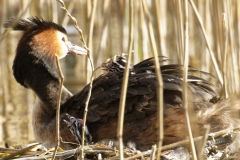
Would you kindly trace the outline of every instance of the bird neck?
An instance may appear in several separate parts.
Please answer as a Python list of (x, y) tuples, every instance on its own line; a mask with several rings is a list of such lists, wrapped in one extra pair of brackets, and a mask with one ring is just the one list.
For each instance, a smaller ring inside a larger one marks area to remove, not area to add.
[[(59, 101), (60, 101), (60, 105), (67, 101), (68, 98), (72, 96), (72, 95), (63, 85), (62, 88), (61, 99), (59, 100), (58, 97), (60, 89), (60, 84), (59, 80), (56, 79), (50, 75), (47, 75), (47, 73), (39, 73), (38, 75), (43, 75), (45, 74), (44, 78), (41, 76), (38, 77), (38, 79), (43, 79), (38, 81), (33, 81), (27, 85), (36, 93), (36, 94), (38, 98), (38, 102), (41, 102), (42, 105), (36, 104), (35, 106), (37, 105), (41, 107), (41, 108), (44, 112), (45, 116), (47, 114), (55, 114), (56, 109), (58, 101)], [(37, 80), (37, 75), (36, 77)]]
[[(39, 56), (45, 54), (38, 53), (34, 50), (31, 50), (27, 53), (23, 51), (19, 50), (24, 54), (17, 54), (14, 61), (13, 68), (14, 75), (17, 81), (22, 85), (28, 88), (30, 88), (34, 91), (41, 102), (42, 109), (46, 111), (45, 113), (48, 114), (54, 114), (57, 105), (60, 86), (60, 79), (59, 72), (56, 65), (57, 65), (55, 59), (44, 58), (44, 56)], [(63, 87), (62, 93), (61, 100), (60, 104), (63, 104), (68, 98), (72, 96), (72, 95), (67, 89)]]

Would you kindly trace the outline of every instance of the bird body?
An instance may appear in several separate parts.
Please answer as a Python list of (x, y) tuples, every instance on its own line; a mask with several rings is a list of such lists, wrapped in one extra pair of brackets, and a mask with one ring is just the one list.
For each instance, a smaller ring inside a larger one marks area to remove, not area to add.
[[(69, 52), (77, 54), (86, 54), (87, 51), (70, 43), (67, 38), (65, 29), (61, 26), (52, 22), (32, 17), (27, 20), (23, 20), (12, 19), (5, 24), (5, 27), (10, 27), (14, 30), (20, 30), (24, 32), (22, 37), (19, 42), (13, 64), (13, 72), (17, 82), (25, 87), (33, 90), (37, 96), (35, 105), (33, 111), (33, 128), (37, 141), (44, 143), (51, 148), (56, 145), (55, 123), (56, 119), (55, 115), (58, 97), (60, 79), (55, 58), (55, 54), (60, 58), (65, 57)], [(127, 95), (125, 109), (125, 118), (123, 138), (125, 142), (132, 141), (137, 144), (137, 148), (142, 150), (149, 149), (157, 140), (157, 99), (156, 90), (157, 82), (155, 72), (153, 59), (149, 58), (131, 67), (129, 77)], [(124, 66), (118, 69), (119, 64), (125, 64), (117, 60), (118, 65), (106, 64), (103, 66), (107, 73), (101, 75), (93, 81), (92, 92), (88, 107), (87, 124), (90, 134), (87, 132), (89, 142), (92, 136), (93, 143), (106, 139), (116, 139), (116, 132), (118, 117), (118, 109), (120, 97)], [(168, 144), (185, 139), (188, 135), (182, 101), (182, 80), (183, 66), (171, 64), (173, 65), (161, 65), (161, 72), (164, 84), (163, 88), (164, 110), (164, 144)], [(84, 108), (89, 88), (88, 84), (79, 93), (72, 95), (64, 86), (62, 92), (60, 122), (60, 135), (62, 139), (61, 147), (65, 149), (75, 148), (81, 142), (81, 118), (83, 118)], [(206, 80), (196, 76), (198, 74), (211, 75), (205, 72), (199, 71), (193, 67), (189, 67), (188, 78), (189, 108), (193, 114), (192, 119), (197, 132), (202, 133), (201, 127), (213, 118), (210, 111), (215, 105), (211, 102), (217, 95), (214, 90), (214, 86)], [(228, 120), (221, 122), (217, 119), (215, 119), (218, 129), (223, 128), (221, 125), (229, 122)], [(224, 112), (223, 105), (215, 114), (220, 115)], [(160, 57), (160, 63), (167, 61), (165, 57)], [(231, 112), (227, 112), (229, 113), (222, 116), (231, 117)], [(114, 60), (106, 63), (114, 63)]]

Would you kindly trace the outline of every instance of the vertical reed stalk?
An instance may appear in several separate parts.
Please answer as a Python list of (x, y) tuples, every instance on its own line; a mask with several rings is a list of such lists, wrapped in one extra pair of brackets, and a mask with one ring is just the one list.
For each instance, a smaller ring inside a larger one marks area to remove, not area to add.
[[(85, 103), (84, 115), (83, 119), (82, 136), (82, 140), (81, 159), (84, 159), (84, 148), (85, 134), (86, 122), (88, 109), (88, 105), (90, 100), (92, 89), (93, 76), (94, 68), (92, 61), (92, 55), (88, 52), (87, 58), (89, 59), (89, 64), (87, 60), (87, 71), (90, 70), (91, 70), (91, 75), (89, 78), (87, 73), (87, 80), (88, 82), (90, 78), (89, 90), (87, 99)], [(92, 45), (93, 31), (95, 15), (96, 12), (97, 0), (93, 0), (92, 11), (91, 9), (90, 20), (90, 24), (89, 35), (87, 43), (87, 47), (88, 46), (90, 51), (92, 51)], [(82, 38), (83, 40), (83, 37)]]
[(145, 15), (148, 31), (149, 38), (151, 43), (151, 46), (154, 56), (155, 71), (157, 80), (157, 89), (156, 87), (157, 95), (157, 104), (158, 108), (157, 113), (158, 121), (158, 132), (157, 147), (158, 145), (157, 154), (157, 160), (161, 159), (160, 158), (161, 151), (163, 139), (164, 134), (163, 129), (164, 131), (163, 122), (163, 83), (161, 72), (161, 71), (157, 49), (155, 40), (154, 35), (152, 24), (150, 20), (150, 17), (146, 2), (147, 1), (143, 0), (142, 1), (143, 10)]
[(191, 129), (190, 118), (188, 107), (188, 88), (187, 84), (188, 74), (188, 69), (189, 57), (188, 53), (189, 43), (188, 22), (189, 24), (188, 9), (188, 1), (186, 0), (184, 2), (184, 13), (185, 11), (184, 18), (184, 62), (183, 79), (183, 105), (185, 110), (185, 114), (187, 125), (188, 131), (191, 147), (192, 152), (193, 160), (197, 160), (196, 152), (194, 142), (192, 133)]
[(223, 63), (222, 67), (224, 83), (223, 81), (223, 91), (226, 99), (227, 97), (228, 99), (228, 87), (227, 89), (228, 83), (226, 75), (227, 77), (227, 58), (228, 42), (228, 37), (227, 33), (226, 20), (226, 14), (224, 13), (221, 15), (223, 16), (222, 19), (223, 37), (224, 40), (222, 41), (225, 42), (223, 46), (224, 49), (222, 50), (224, 51), (223, 58)]
[(207, 46), (209, 50), (209, 54), (210, 53), (213, 64), (218, 76), (219, 82), (220, 80), (221, 85), (223, 85), (223, 79), (217, 63), (216, 60), (216, 59), (210, 45), (209, 39), (207, 37), (206, 32), (203, 25), (202, 20), (199, 14), (193, 1), (191, 0), (189, 0), (190, 3), (192, 7), (197, 18), (199, 23), (205, 39)]
[[(162, 14), (163, 11), (166, 6), (166, 5), (161, 8), (160, 1), (158, 0), (154, 0), (156, 13), (157, 27), (158, 31), (158, 35), (160, 43), (160, 51), (159, 49), (160, 53), (158, 54), (166, 56), (165, 40), (164, 37), (165, 39), (164, 35), (165, 37), (166, 24), (162, 23), (164, 18), (165, 18)], [(163, 1), (162, 0), (162, 5), (163, 5), (167, 2)]]
[[(71, 0), (69, 5), (68, 6), (67, 10), (71, 13), (73, 11), (75, 3), (75, 0)], [(63, 25), (61, 26), (66, 26), (67, 25), (69, 20), (69, 16), (66, 14), (65, 14), (61, 24)]]
[(198, 159), (201, 160), (205, 159), (204, 156), (205, 146), (208, 139), (208, 137), (210, 130), (211, 126), (208, 124), (204, 126), (204, 130), (205, 129), (201, 144), (200, 146), (201, 146), (200, 150), (198, 154)]
[[(81, 155), (81, 159), (84, 159), (84, 155), (83, 154), (84, 150), (83, 147), (84, 149), (85, 133), (86, 121), (88, 109), (88, 105), (90, 100), (92, 90), (93, 74), (93, 65), (92, 61), (90, 57), (90, 52), (88, 48), (87, 47), (84, 39), (82, 30), (79, 28), (76, 18), (71, 15), (67, 9), (64, 2), (61, 0), (57, 0), (61, 3), (62, 7), (61, 7), (67, 14), (72, 20), (74, 23), (75, 28), (76, 28), (80, 35), (80, 38), (82, 42), (84, 45), (85, 49), (87, 49), (88, 51), (88, 56), (92, 69), (92, 76), (90, 77), (91, 79), (90, 78), (89, 91), (87, 97), (87, 99), (85, 103), (84, 115), (83, 119), (82, 132), (82, 144)], [(95, 5), (94, 7), (93, 5), (93, 8), (96, 7), (96, 5), (96, 3)], [(93, 20), (94, 18), (94, 16), (90, 16), (92, 17)], [(95, 12), (92, 12), (92, 14), (94, 13), (95, 15)], [(97, 2), (96, 1), (96, 0), (95, 1), (95, 3)]]
[(103, 56), (106, 52), (107, 42), (109, 30), (109, 23), (108, 25), (109, 21), (108, 22), (109, 14), (109, 9), (111, 8), (109, 8), (111, 1), (107, 0), (105, 0), (103, 6), (103, 14), (105, 18), (104, 17), (103, 24), (102, 33), (100, 41), (99, 46), (98, 58), (96, 63), (97, 65), (98, 66), (102, 64), (102, 58), (101, 58), (99, 57), (104, 57)]
[(132, 53), (133, 41), (134, 26), (133, 19), (134, 8), (133, 7), (133, 0), (130, 0), (129, 3), (129, 9), (130, 15), (129, 24), (130, 22), (129, 31), (130, 31), (129, 36), (128, 53), (127, 63), (125, 67), (123, 80), (122, 85), (120, 101), (119, 107), (118, 120), (118, 124), (117, 135), (119, 143), (119, 155), (121, 160), (125, 159), (124, 158), (123, 147), (123, 136), (122, 138), (123, 132), (124, 114), (125, 110), (126, 96), (128, 84), (129, 72), (129, 68), (130, 66)]
[(63, 76), (59, 62), (58, 56), (56, 55), (55, 55), (57, 67), (60, 77), (59, 82), (59, 89), (57, 102), (56, 111), (56, 130), (57, 146), (55, 148), (54, 153), (52, 159), (53, 160), (55, 159), (56, 153), (58, 149), (58, 148), (60, 145), (60, 105), (61, 101), (62, 89), (64, 78), (64, 76)]
[[(93, 34), (94, 23), (96, 12), (97, 0), (93, 0), (92, 3), (91, 8), (92, 6), (90, 16), (90, 24), (89, 31), (88, 35), (87, 44), (89, 50), (92, 51), (93, 46), (92, 48)], [(89, 61), (86, 61), (86, 71), (87, 83), (89, 83), (92, 76), (92, 74), (94, 66), (94, 65), (89, 63)], [(86, 58), (93, 60), (92, 54), (88, 54), (88, 57)], [(89, 72), (90, 70), (91, 72)]]
[(182, 12), (181, 2), (183, 1), (180, 0), (176, 0), (175, 3), (176, 8), (176, 12), (177, 28), (177, 45), (178, 53), (177, 51), (178, 55), (178, 63), (183, 64), (183, 56), (184, 54), (183, 51), (184, 53), (183, 49), (184, 51), (183, 47), (184, 49), (183, 44), (184, 43), (183, 40), (184, 42), (183, 35), (183, 27)]

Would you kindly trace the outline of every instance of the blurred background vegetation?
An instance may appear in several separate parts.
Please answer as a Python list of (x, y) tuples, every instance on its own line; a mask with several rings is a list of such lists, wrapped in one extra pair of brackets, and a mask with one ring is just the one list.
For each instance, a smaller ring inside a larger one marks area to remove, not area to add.
[[(35, 140), (31, 128), (31, 113), (34, 102), (35, 96), (33, 92), (24, 88), (15, 82), (12, 72), (12, 64), (17, 44), (21, 34), (20, 32), (6, 30), (2, 27), (0, 27), (1, 34), (0, 39), (0, 114), (0, 138), (1, 146), (6, 142), (13, 144), (26, 144)], [(193, 0), (201, 18), (212, 50), (217, 61), (218, 67), (225, 78), (226, 90), (229, 94), (237, 94), (239, 90), (240, 36), (240, 0)], [(99, 66), (109, 58), (122, 53), (127, 53), (129, 30), (129, 5), (128, 0), (97, 0), (96, 11), (93, 32), (91, 39), (91, 45), (89, 46), (95, 68)], [(169, 63), (174, 63), (183, 64), (184, 52), (184, 13), (183, 0), (146, 0), (148, 8), (150, 12), (150, 19), (154, 29), (155, 38), (159, 55), (170, 57)], [(72, 21), (60, 7), (60, 3), (54, 0), (0, 0), (0, 26), (6, 21), (11, 17), (24, 18), (35, 16), (61, 24), (66, 28), (70, 41), (78, 45), (82, 46), (77, 30), (74, 27)], [(203, 71), (209, 72), (214, 75), (217, 79), (210, 79), (218, 88), (221, 95), (222, 88), (217, 75), (198, 20), (189, 2), (189, 65)], [(136, 0), (134, 3), (134, 51), (132, 59), (133, 64), (152, 56), (152, 54), (145, 17), (142, 6), (142, 0)], [(61, 66), (65, 76), (64, 85), (74, 93), (80, 90), (89, 80), (86, 73), (90, 73), (86, 68), (87, 58), (82, 56), (77, 57), (69, 54), (65, 59), (61, 60)], [(76, 18), (86, 40), (89, 41), (89, 35), (90, 17), (92, 9), (93, 1), (87, 0), (64, 0), (66, 6), (71, 14)], [(223, 64), (226, 64), (226, 71), (223, 73)], [(94, 77), (96, 77), (103, 72), (99, 70)]]

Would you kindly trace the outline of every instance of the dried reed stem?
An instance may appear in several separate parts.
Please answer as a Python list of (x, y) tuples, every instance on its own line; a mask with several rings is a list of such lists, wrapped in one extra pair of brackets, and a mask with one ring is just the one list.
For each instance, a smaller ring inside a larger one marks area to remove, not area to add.
[(163, 139), (164, 134), (163, 131), (164, 130), (163, 123), (163, 83), (160, 66), (159, 59), (157, 51), (156, 43), (154, 38), (154, 34), (152, 24), (150, 20), (149, 12), (145, 0), (142, 0), (142, 4), (146, 20), (148, 31), (149, 37), (151, 44), (152, 49), (154, 56), (155, 72), (157, 80), (157, 90), (156, 88), (157, 94), (157, 103), (158, 109), (157, 113), (158, 117), (158, 132), (157, 147), (158, 145), (157, 152), (157, 159), (159, 160), (160, 158), (161, 150)]
[(96, 12), (97, 0), (93, 0), (92, 3), (91, 7), (92, 6), (90, 17), (90, 24), (88, 36), (87, 43), (87, 45), (91, 51), (92, 49), (92, 43), (93, 35), (94, 21)]
[(208, 124), (204, 126), (205, 130), (202, 140), (201, 145), (200, 152), (198, 154), (198, 158), (199, 160), (203, 159), (203, 158), (205, 147), (206, 142), (208, 138), (208, 135), (210, 131), (211, 126)]
[(89, 90), (85, 104), (84, 114), (83, 119), (82, 134), (82, 140), (81, 144), (82, 142), (81, 146), (82, 145), (81, 151), (81, 155), (82, 157), (80, 158), (84, 159), (84, 153), (83, 155), (84, 151), (84, 147), (85, 135), (86, 121), (88, 109), (88, 106), (90, 99), (92, 91), (93, 74), (94, 70), (93, 69), (91, 58), (89, 57), (89, 53), (88, 51), (88, 56), (92, 69), (92, 75), (90, 80), (89, 89)]
[[(162, 19), (164, 18), (161, 14), (162, 10), (164, 6), (161, 9), (160, 1), (158, 0), (154, 0), (155, 7), (156, 13), (157, 27), (158, 31), (158, 35), (160, 43), (160, 48), (159, 52), (161, 52), (158, 54), (165, 56), (166, 56), (165, 39), (164, 41), (165, 30), (165, 26), (163, 31), (162, 27), (166, 25), (162, 23)], [(163, 33), (164, 30), (164, 35)]]
[(183, 79), (183, 103), (185, 114), (186, 121), (187, 123), (188, 133), (190, 141), (191, 148), (192, 152), (193, 160), (195, 160), (197, 159), (195, 147), (193, 139), (193, 137), (191, 129), (190, 117), (188, 107), (188, 87), (187, 83), (188, 75), (188, 69), (189, 57), (188, 53), (189, 45), (189, 41), (188, 24), (189, 26), (188, 18), (189, 20), (188, 11), (188, 1), (186, 0), (184, 2), (184, 22), (184, 62)]
[(184, 53), (183, 49), (184, 51), (183, 47), (184, 49), (183, 44), (183, 23), (181, 3), (181, 0), (177, 0), (176, 2), (175, 0), (176, 12), (176, 19), (177, 23), (176, 24), (177, 28), (176, 32), (177, 31), (176, 35), (177, 37), (177, 41), (178, 57), (178, 63), (183, 64), (183, 57), (184, 59), (183, 54), (184, 56), (183, 51)]
[[(90, 24), (88, 36), (87, 43), (87, 45), (90, 51), (91, 50), (92, 52), (92, 43), (93, 35), (94, 21), (96, 12), (97, 0), (94, 0), (90, 3), (92, 3), (91, 8), (92, 6), (90, 14)], [(90, 65), (88, 61), (86, 61), (86, 70), (87, 72), (86, 73), (87, 83), (89, 83), (89, 79), (92, 79), (90, 78), (94, 76), (92, 74), (94, 66), (92, 62)], [(90, 53), (88, 56), (88, 59), (92, 59), (92, 55)], [(88, 71), (91, 70), (91, 75)]]
[(210, 45), (210, 43), (205, 30), (203, 24), (202, 20), (199, 14), (193, 1), (191, 0), (189, 0), (190, 3), (192, 7), (200, 25), (200, 27), (203, 33), (203, 35), (205, 39), (209, 52), (210, 53), (213, 64), (218, 76), (219, 82), (220, 80), (221, 85), (223, 85), (223, 79), (217, 63), (216, 60), (216, 59)]
[[(70, 12), (72, 12), (75, 6), (75, 0), (71, 0), (68, 6), (67, 10)], [(65, 14), (63, 20), (62, 21), (62, 25), (65, 26), (67, 25), (69, 20), (69, 16)]]
[(83, 119), (82, 136), (82, 145), (81, 143), (82, 147), (81, 152), (82, 160), (84, 157), (83, 158), (84, 154), (83, 156), (84, 149), (83, 151), (84, 145), (85, 135), (86, 121), (88, 109), (88, 105), (90, 100), (92, 90), (93, 74), (93, 65), (92, 61), (90, 57), (90, 52), (86, 45), (83, 35), (82, 30), (79, 28), (76, 18), (71, 15), (65, 6), (64, 2), (62, 0), (58, 0), (62, 5), (62, 7), (61, 8), (66, 11), (67, 15), (71, 18), (74, 23), (75, 28), (77, 29), (80, 35), (80, 38), (84, 46), (84, 47), (88, 52), (88, 54), (87, 55), (91, 65), (92, 71), (92, 75), (90, 80), (89, 89), (89, 90), (86, 102), (85, 103), (84, 115)]
[(55, 157), (57, 150), (60, 145), (60, 128), (59, 130), (60, 126), (60, 105), (61, 101), (62, 89), (64, 78), (63, 74), (61, 70), (60, 63), (59, 65), (59, 60), (57, 55), (55, 55), (57, 67), (60, 77), (59, 82), (60, 82), (59, 85), (58, 97), (57, 101), (56, 112), (56, 130), (57, 146), (55, 148), (54, 153), (52, 159), (53, 160), (55, 159)]
[(58, 20), (58, 14), (56, 14), (57, 12), (57, 3), (59, 2), (55, 1), (49, 1), (49, 5), (53, 6), (52, 7), (52, 14), (51, 12), (52, 16), (52, 20), (57, 23), (59, 23)]
[(80, 35), (80, 39), (82, 42), (84, 46), (84, 48), (88, 50), (88, 54), (89, 52), (89, 51), (86, 45), (85, 41), (83, 37), (83, 33), (81, 29), (79, 28), (76, 18), (72, 16), (66, 7), (64, 2), (62, 1), (64, 0), (56, 0), (61, 3), (62, 7), (61, 7), (64, 11), (65, 9), (65, 11), (70, 18), (71, 18), (74, 23), (74, 27), (76, 28)]
[(102, 35), (100, 41), (99, 45), (99, 49), (98, 56), (99, 58), (97, 58), (97, 62), (96, 63), (98, 67), (101, 63), (102, 65), (102, 59), (100, 57), (103, 57), (103, 53), (106, 54), (106, 51), (107, 41), (109, 37), (108, 38), (109, 30), (108, 18), (109, 16), (109, 6), (111, 2), (109, 0), (105, 0), (103, 6), (103, 16), (105, 17), (103, 21)]
[(228, 37), (226, 23), (226, 14), (224, 13), (222, 13), (222, 20), (223, 36), (223, 42), (225, 42), (223, 46), (224, 47), (223, 52), (224, 50), (223, 59), (223, 63), (222, 67), (223, 67), (222, 69), (224, 82), (223, 85), (223, 91), (226, 99), (227, 97), (228, 99), (228, 90), (227, 86), (228, 88), (227, 73), (227, 58), (228, 42)]
[(140, 20), (139, 24), (140, 22), (139, 28), (141, 43), (140, 48), (141, 46), (140, 52), (141, 50), (143, 55), (142, 56), (143, 59), (147, 59), (149, 55), (147, 54), (149, 51), (149, 40), (147, 30), (147, 26), (145, 24), (144, 15), (143, 6), (142, 8), (142, 3), (143, 2), (139, 1), (141, 8), (140, 10), (139, 8), (139, 22)]
[(119, 103), (118, 124), (117, 135), (119, 143), (119, 156), (121, 160), (124, 159), (123, 144), (123, 139), (122, 137), (123, 133), (124, 115), (125, 110), (126, 96), (128, 84), (129, 72), (129, 68), (130, 66), (132, 53), (133, 41), (134, 26), (133, 19), (134, 8), (133, 7), (133, 0), (130, 0), (129, 3), (129, 11), (130, 15), (129, 20), (130, 24), (129, 28), (129, 37), (128, 52), (127, 63), (125, 67), (123, 81), (121, 90), (120, 105)]
[[(91, 74), (90, 79), (89, 90), (87, 98), (85, 105), (84, 115), (83, 119), (82, 136), (82, 145), (81, 143), (82, 147), (81, 158), (84, 159), (84, 151), (83, 146), (84, 148), (85, 131), (87, 115), (88, 109), (88, 105), (90, 100), (92, 89), (93, 77), (94, 67), (92, 61), (91, 55), (88, 49), (88, 53), (87, 55), (90, 63), (91, 69)], [(90, 17), (90, 22), (89, 37), (90, 41), (89, 39), (87, 43), (88, 45), (88, 47), (89, 45), (91, 50), (92, 48), (92, 40), (93, 30), (95, 14), (96, 10), (97, 0), (94, 0), (93, 2), (92, 11)], [(88, 64), (87, 67), (89, 66)], [(88, 75), (87, 78), (88, 80)], [(82, 38), (83, 40), (83, 37)], [(88, 69), (87, 70), (88, 72)]]

